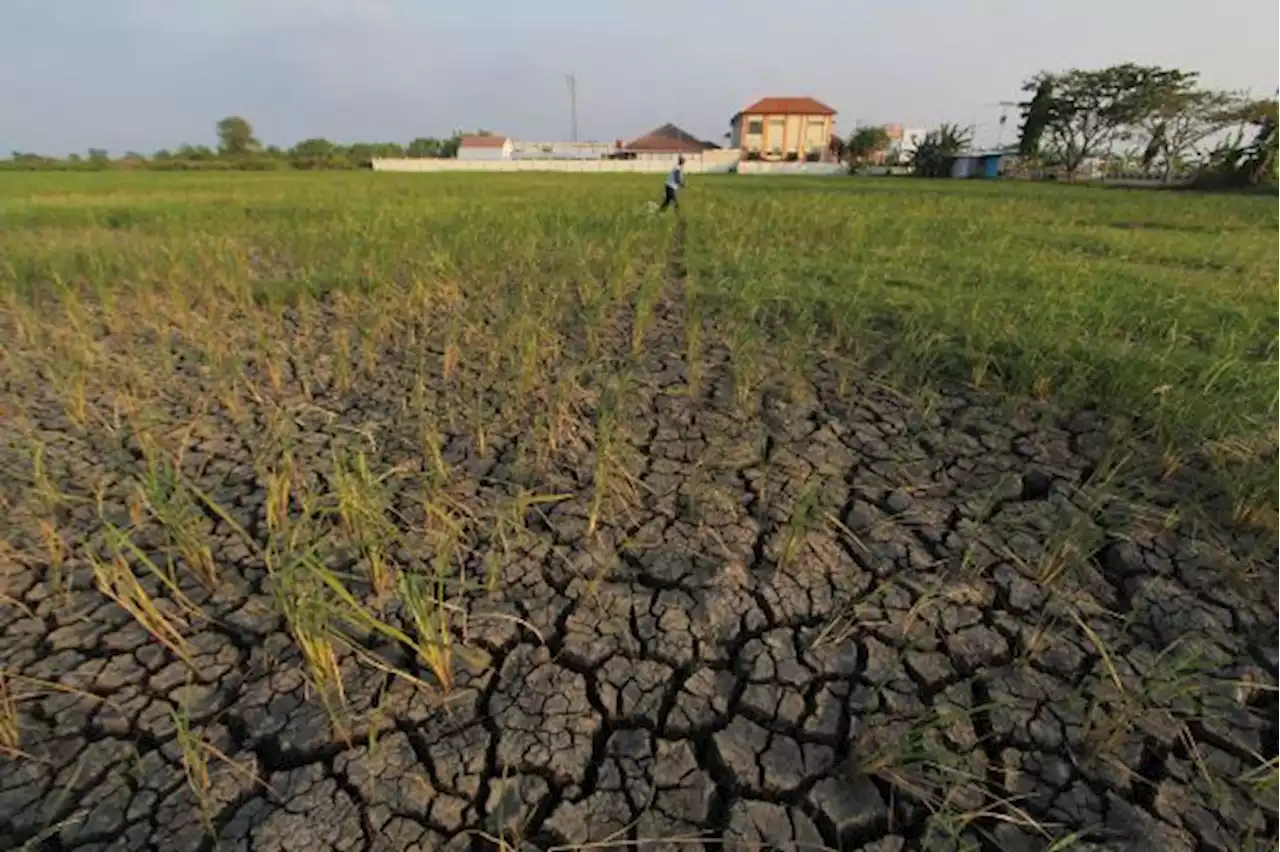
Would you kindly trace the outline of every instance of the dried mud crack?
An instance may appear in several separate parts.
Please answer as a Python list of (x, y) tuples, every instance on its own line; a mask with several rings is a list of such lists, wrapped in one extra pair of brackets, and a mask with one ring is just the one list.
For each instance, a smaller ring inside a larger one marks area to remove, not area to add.
[[(820, 362), (801, 385), (745, 384), (726, 341), (710, 324), (695, 372), (689, 358), (677, 245), (661, 294), (599, 350), (628, 370), (574, 410), (586, 427), (542, 461), (524, 429), (476, 432), (440, 417), (431, 455), (404, 401), (422, 396), (426, 412), (477, 388), (465, 363), (427, 387), (400, 340), (352, 390), (341, 390), (326, 362), (299, 358), (275, 391), (235, 412), (192, 404), (174, 417), (191, 423), (174, 478), (191, 484), (190, 523), (209, 543), (217, 582), (200, 583), (201, 554), (132, 502), (155, 454), (128, 429), (105, 435), (70, 421), (54, 401), (30, 388), (30, 419), (47, 449), (39, 472), (17, 449), (30, 434), (7, 428), (0, 484), (8, 494), (56, 493), (40, 511), (17, 501), (0, 573), (0, 660), (16, 742), (0, 756), (0, 848), (42, 850), (460, 850), (549, 848), (944, 850), (1262, 850), (1276, 846), (1277, 622), (1275, 546), (1173, 518), (1158, 483), (1141, 493), (1107, 477), (1110, 446), (1100, 417), (1039, 406), (1013, 413), (967, 391), (943, 396), (921, 409), (868, 379), (848, 383)], [(307, 597), (281, 579), (293, 564), (272, 549), (281, 529), (307, 530), (315, 563), (341, 579), (378, 623), (352, 616), (305, 631)], [(466, 577), (435, 612), (450, 641), (447, 690), (398, 575), (436, 576), (445, 562)], [(122, 560), (182, 636), (167, 644), (103, 591), (105, 571)], [(307, 486), (334, 492), (377, 482), (375, 516), (304, 521)], [(329, 642), (340, 695), (301, 648), (306, 636)], [(143, 568), (172, 559), (173, 588)], [(290, 435), (288, 472), (270, 442)], [(392, 593), (376, 589), (379, 563), (390, 571)], [(762, 354), (759, 376), (785, 372)]]

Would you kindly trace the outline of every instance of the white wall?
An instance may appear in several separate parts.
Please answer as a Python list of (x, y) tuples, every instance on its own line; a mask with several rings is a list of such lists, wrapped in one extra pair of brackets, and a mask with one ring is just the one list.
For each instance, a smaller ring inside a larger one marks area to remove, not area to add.
[[(468, 160), (436, 158), (374, 158), (372, 164), (374, 171), (423, 172), (454, 172), (477, 171), (510, 172), (635, 173), (662, 173), (670, 169), (675, 161), (675, 154), (661, 158), (626, 160), (565, 160), (550, 159)], [(740, 152), (732, 149), (722, 149), (686, 156), (685, 171), (690, 174), (731, 172), (739, 160)]]
[(847, 174), (847, 168), (839, 163), (802, 162), (744, 161), (738, 164), (737, 172), (744, 175), (759, 174), (770, 174), (815, 175), (830, 176)]

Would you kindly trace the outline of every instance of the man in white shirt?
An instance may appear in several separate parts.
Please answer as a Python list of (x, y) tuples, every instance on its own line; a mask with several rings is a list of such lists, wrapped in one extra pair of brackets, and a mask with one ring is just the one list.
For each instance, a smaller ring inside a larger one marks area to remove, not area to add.
[(684, 188), (683, 177), (684, 158), (682, 156), (677, 158), (677, 164), (668, 175), (665, 185), (664, 199), (658, 211), (664, 211), (668, 206), (672, 206), (678, 211), (678, 204), (677, 191)]

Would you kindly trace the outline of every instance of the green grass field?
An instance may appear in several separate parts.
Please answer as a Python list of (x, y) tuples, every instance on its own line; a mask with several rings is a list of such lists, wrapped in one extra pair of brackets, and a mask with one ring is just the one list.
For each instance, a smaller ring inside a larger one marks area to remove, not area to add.
[(61, 849), (144, 836), (158, 849), (275, 848), (329, 835), (374, 848), (633, 848), (643, 838), (706, 838), (708, 848), (846, 848), (965, 849), (1275, 848), (1277, 213), (1275, 198), (961, 181), (693, 177), (680, 217), (647, 212), (662, 181), (630, 176), (111, 173), (0, 176), (0, 778), (0, 848)]
[[(787, 363), (801, 367), (813, 358), (838, 358), (881, 371), (909, 386), (958, 382), (1022, 397), (1048, 398), (1133, 415), (1179, 447), (1224, 439), (1254, 442), (1272, 435), (1276, 413), (1277, 213), (1273, 198), (989, 183), (715, 177), (698, 179), (685, 201), (686, 296), (720, 321), (792, 353)], [(47, 322), (71, 294), (113, 304), (133, 299), (177, 301), (214, 318), (249, 299), (286, 301), (335, 289), (360, 294), (374, 313), (398, 303), (413, 289), (427, 302), (442, 284), (459, 302), (460, 324), (493, 330), (478, 346), (496, 345), (510, 311), (534, 310), (555, 327), (606, 325), (614, 308), (661, 277), (671, 251), (673, 223), (640, 214), (658, 180), (636, 177), (329, 175), (53, 175), (8, 175), (0, 185), (0, 290), (12, 312), (40, 303)]]

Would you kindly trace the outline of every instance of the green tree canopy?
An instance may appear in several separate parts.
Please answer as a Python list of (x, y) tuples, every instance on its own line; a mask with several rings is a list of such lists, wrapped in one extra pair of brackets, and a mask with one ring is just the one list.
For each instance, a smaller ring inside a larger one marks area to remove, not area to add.
[(260, 143), (253, 135), (252, 127), (246, 119), (238, 116), (231, 116), (220, 120), (217, 124), (217, 133), (219, 141), (219, 154), (234, 156), (243, 156), (257, 151), (260, 147)]
[(875, 159), (876, 155), (882, 153), (888, 149), (890, 142), (888, 133), (883, 126), (864, 126), (856, 130), (851, 134), (844, 147), (844, 153), (845, 159), (851, 172), (855, 172), (864, 167)]
[(971, 143), (971, 131), (952, 124), (944, 123), (934, 130), (929, 131), (917, 146), (912, 156), (913, 173), (917, 176), (926, 177), (949, 177), (954, 159)]
[(1060, 73), (1042, 72), (1026, 82), (1022, 89), (1039, 95), (1024, 103), (1023, 148), (1039, 148), (1040, 133), (1045, 134), (1069, 176), (1073, 176), (1084, 162), (1109, 150), (1114, 143), (1127, 138), (1173, 93), (1188, 87), (1197, 75), (1179, 70), (1127, 63), (1096, 70), (1073, 69)]

